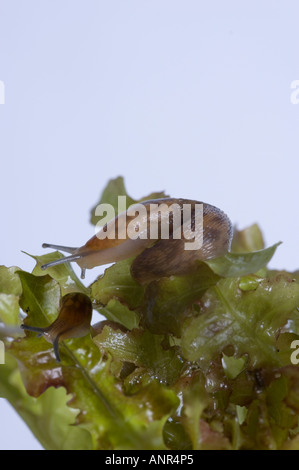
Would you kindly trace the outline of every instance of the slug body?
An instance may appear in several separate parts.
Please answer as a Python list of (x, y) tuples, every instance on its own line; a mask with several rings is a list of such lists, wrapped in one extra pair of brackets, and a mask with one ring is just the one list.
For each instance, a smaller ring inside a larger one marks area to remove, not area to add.
[[(229, 251), (232, 238), (232, 225), (226, 214), (219, 209), (211, 205), (197, 201), (185, 199), (166, 198), (146, 201), (135, 205), (109, 222), (82, 247), (74, 248), (49, 244), (42, 244), (46, 248), (53, 248), (68, 252), (72, 255), (49, 263), (42, 266), (42, 270), (66, 262), (76, 262), (82, 269), (82, 279), (86, 268), (87, 269), (136, 256), (131, 266), (131, 272), (134, 278), (141, 283), (146, 283), (159, 278), (167, 276), (184, 274), (190, 271), (195, 265), (196, 260), (204, 260), (220, 256)], [(186, 249), (193, 236), (201, 237), (203, 243), (196, 249)], [(197, 209), (201, 205), (202, 224), (198, 226), (196, 233)], [(189, 217), (185, 218), (184, 211), (189, 205)], [(163, 237), (163, 229), (168, 228), (168, 237)], [(157, 206), (165, 209), (157, 212), (152, 209)], [(177, 208), (175, 212), (168, 211), (173, 207)]]
[(43, 328), (26, 325), (21, 325), (22, 329), (39, 333), (39, 336), (43, 336), (49, 342), (53, 344), (55, 354), (57, 362), (60, 362), (59, 347), (59, 341), (69, 338), (77, 338), (85, 336), (90, 332), (90, 326), (92, 315), (92, 303), (87, 295), (79, 293), (72, 293), (62, 296), (59, 314), (56, 320), (52, 324), (47, 327)]

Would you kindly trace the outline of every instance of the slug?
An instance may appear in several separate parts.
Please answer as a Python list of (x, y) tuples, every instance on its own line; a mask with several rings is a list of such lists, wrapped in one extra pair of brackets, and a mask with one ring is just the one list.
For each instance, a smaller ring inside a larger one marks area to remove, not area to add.
[[(75, 262), (82, 268), (81, 278), (84, 278), (85, 270), (110, 263), (133, 257), (135, 258), (131, 266), (131, 274), (139, 283), (144, 284), (163, 277), (186, 274), (196, 266), (196, 260), (205, 260), (223, 255), (230, 249), (233, 231), (231, 221), (225, 213), (216, 207), (206, 203), (187, 199), (164, 198), (144, 201), (140, 204), (136, 204), (110, 221), (82, 246), (77, 248), (44, 243), (42, 247), (57, 249), (69, 253), (71, 255), (46, 264), (41, 267), (43, 270), (66, 262)], [(202, 242), (192, 246), (192, 237)], [(197, 208), (201, 208), (201, 221), (200, 216)], [(168, 228), (168, 237), (164, 232)], [(161, 210), (157, 210), (157, 205)]]
[(59, 314), (56, 320), (50, 325), (44, 328), (25, 325), (21, 325), (22, 329), (39, 333), (39, 336), (43, 336), (49, 342), (53, 344), (55, 356), (58, 363), (60, 361), (59, 348), (59, 341), (69, 338), (77, 338), (85, 336), (90, 332), (90, 326), (92, 315), (92, 304), (90, 299), (87, 295), (80, 293), (70, 293), (62, 297), (60, 307)]

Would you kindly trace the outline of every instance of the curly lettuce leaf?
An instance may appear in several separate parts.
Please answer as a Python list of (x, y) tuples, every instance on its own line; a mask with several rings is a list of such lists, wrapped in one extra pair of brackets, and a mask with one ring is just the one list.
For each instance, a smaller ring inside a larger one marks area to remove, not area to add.
[[(50, 387), (64, 387), (71, 398), (67, 406), (81, 411), (75, 422), (88, 431), (92, 438), (92, 448), (97, 449), (109, 448), (120, 449), (138, 449), (165, 448), (162, 437), (162, 430), (164, 423), (172, 409), (177, 405), (177, 397), (172, 391), (160, 386), (155, 388), (151, 387), (151, 394), (145, 387), (133, 396), (126, 396), (118, 386), (119, 380), (111, 371), (111, 360), (104, 360), (100, 351), (89, 337), (82, 339), (65, 341), (61, 348), (62, 365), (56, 363), (52, 353), (46, 342), (38, 338), (30, 338), (14, 341), (9, 350), (10, 354), (17, 358), (21, 368), (23, 381), (30, 396), (39, 397)], [(152, 406), (153, 412), (148, 412)], [(157, 410), (158, 403), (161, 411)], [(164, 405), (161, 410), (161, 401)]]
[(20, 268), (14, 267), (8, 268), (4, 266), (0, 266), (0, 322), (7, 324), (5, 325), (15, 326), (19, 324), (19, 299), (22, 293), (22, 285), (19, 277), (17, 273)]
[(79, 411), (68, 407), (68, 403), (72, 396), (66, 394), (66, 390), (62, 388), (57, 389), (50, 387), (42, 394), (38, 398), (34, 398), (28, 394), (25, 388), (17, 365), (15, 360), (11, 355), (7, 354), (6, 359), (6, 364), (0, 366), (0, 396), (6, 399), (13, 406), (20, 416), (27, 424), (36, 438), (46, 450), (89, 450), (93, 447), (90, 433), (83, 427), (76, 425), (76, 417)]
[(148, 285), (145, 294), (144, 302), (141, 310), (143, 318), (143, 323), (151, 332), (159, 334), (170, 333), (180, 338), (182, 325), (186, 315), (190, 313), (189, 308), (193, 303), (199, 301), (206, 290), (211, 286), (216, 284), (220, 277), (212, 271), (205, 263), (198, 263), (196, 271), (185, 276), (173, 276), (169, 278), (164, 278), (153, 282)]
[[(81, 292), (88, 295), (89, 291), (83, 284), (77, 276), (74, 271), (70, 263), (65, 263), (60, 265), (51, 267), (47, 269), (46, 273), (59, 283), (61, 290), (62, 295), (72, 292)], [(53, 252), (42, 255), (33, 255), (25, 253), (36, 261), (36, 265), (31, 273), (36, 276), (44, 276), (46, 272), (41, 269), (41, 266), (45, 264), (65, 257), (58, 251)]]
[[(141, 287), (132, 277), (130, 270), (132, 259), (119, 262), (112, 266), (88, 288), (83, 285), (68, 264), (48, 269), (46, 277), (40, 268), (41, 264), (61, 256), (58, 252), (34, 257), (36, 264), (32, 274), (13, 268), (0, 267), (0, 308), (1, 336), (6, 348), (6, 365), (0, 365), (0, 394), (13, 405), (46, 449), (157, 449), (161, 450), (224, 449), (298, 449), (299, 383), (299, 368), (291, 364), (292, 342), (299, 339), (299, 275), (266, 268), (278, 245), (266, 249), (259, 227), (254, 225), (242, 231), (235, 230), (231, 252), (221, 258), (198, 263), (197, 269), (185, 276), (172, 276)], [(52, 345), (34, 333), (16, 334), (21, 321), (34, 326), (46, 326), (56, 318), (61, 295), (75, 291), (83, 292), (90, 296), (94, 306), (108, 320), (92, 326), (91, 333), (83, 338), (65, 340), (59, 344), (61, 363), (56, 362)], [(109, 182), (99, 202), (113, 203), (116, 210), (117, 195), (127, 195), (122, 177)], [(146, 198), (165, 197), (164, 193), (154, 193)], [(128, 196), (127, 203), (137, 202)]]
[(57, 281), (56, 281), (48, 275), (38, 276), (22, 271), (17, 271), (22, 284), (23, 291), (20, 300), (20, 306), (25, 313), (27, 313), (32, 325), (44, 327), (53, 322), (57, 316), (61, 294), (60, 287)]
[(128, 308), (128, 307), (113, 297), (112, 299), (108, 301), (107, 305), (103, 307), (96, 307), (96, 310), (101, 314), (108, 320), (115, 322), (121, 325), (130, 330), (138, 327), (139, 323), (139, 316), (137, 312)]
[(219, 258), (207, 260), (206, 263), (217, 275), (224, 277), (230, 277), (245, 276), (257, 272), (268, 264), (280, 243), (278, 243), (269, 248), (257, 251), (245, 253), (227, 253)]
[(222, 358), (222, 365), (226, 375), (229, 379), (234, 379), (241, 373), (245, 366), (246, 362), (247, 362), (245, 357), (236, 358), (232, 356), (227, 356), (227, 355), (223, 353)]
[(117, 299), (129, 307), (133, 309), (139, 306), (143, 300), (144, 289), (131, 275), (130, 269), (132, 261), (132, 259), (128, 259), (126, 260), (120, 261), (107, 268), (102, 276), (91, 285), (91, 297), (100, 304), (105, 305), (112, 299)]
[(184, 329), (182, 340), (182, 350), (185, 358), (192, 361), (198, 361), (204, 369), (208, 366), (211, 360), (218, 356), (229, 346), (233, 348), (236, 358), (247, 354), (250, 367), (260, 367), (264, 365), (273, 367), (281, 365), (276, 346), (276, 339), (281, 329), (299, 304), (299, 285), (283, 275), (270, 279), (263, 279), (255, 290), (245, 292), (239, 289), (239, 278), (221, 279), (218, 284), (207, 291), (201, 302), (201, 313), (198, 317), (187, 320)]
[(254, 224), (242, 230), (235, 229), (233, 234), (233, 238), (231, 248), (232, 253), (242, 253), (253, 252), (258, 251), (264, 249), (265, 245), (263, 236), (258, 224)]
[(164, 337), (159, 335), (155, 335), (147, 331), (137, 329), (127, 332), (116, 330), (106, 325), (102, 332), (93, 338), (94, 342), (97, 344), (101, 351), (111, 354), (113, 358), (133, 364), (137, 367), (143, 368), (151, 378), (158, 379), (160, 383), (171, 384), (175, 382), (178, 378), (182, 369), (182, 361), (178, 354), (178, 352), (175, 348), (163, 343)]

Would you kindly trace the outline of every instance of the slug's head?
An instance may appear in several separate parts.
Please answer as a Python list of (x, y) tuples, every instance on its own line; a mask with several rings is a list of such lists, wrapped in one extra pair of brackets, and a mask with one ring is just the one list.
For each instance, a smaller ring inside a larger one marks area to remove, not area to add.
[(57, 319), (50, 325), (44, 328), (33, 326), (23, 324), (21, 327), (25, 330), (31, 331), (39, 333), (39, 336), (43, 336), (48, 341), (53, 344), (55, 354), (57, 362), (60, 362), (59, 349), (59, 341), (68, 338), (76, 338), (86, 336), (90, 331), (90, 326), (92, 315), (92, 304), (90, 299), (87, 295), (80, 293), (70, 293), (61, 298), (61, 300), (59, 313)]

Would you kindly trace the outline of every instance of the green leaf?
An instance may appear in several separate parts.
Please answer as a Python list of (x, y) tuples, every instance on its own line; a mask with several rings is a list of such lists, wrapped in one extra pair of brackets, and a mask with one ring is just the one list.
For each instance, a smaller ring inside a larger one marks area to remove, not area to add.
[(291, 314), (299, 304), (299, 284), (293, 282), (287, 277), (281, 275), (270, 280), (266, 279), (261, 282), (256, 290), (244, 292), (239, 289), (238, 279), (222, 279), (216, 286), (209, 289), (201, 301), (201, 314), (197, 317), (186, 320), (182, 341), (182, 350), (186, 359), (193, 361), (198, 361), (205, 370), (212, 360), (218, 357), (228, 346), (233, 347), (236, 356), (248, 355), (250, 367), (258, 367), (263, 366), (273, 367), (281, 364), (276, 347), (276, 340), (277, 336)]
[(19, 313), (19, 298), (22, 292), (22, 287), (20, 279), (17, 273), (19, 268), (13, 267), (8, 268), (4, 266), (0, 266), (0, 321), (4, 322), (6, 325), (15, 326), (20, 324)]
[(8, 268), (4, 266), (0, 266), (0, 293), (2, 293), (10, 295), (20, 296), (22, 292), (22, 286), (19, 277), (17, 273), (20, 269), (17, 267), (10, 267)]
[(19, 298), (14, 295), (4, 294), (0, 294), (0, 320), (7, 325), (11, 326), (20, 324), (19, 315)]
[(131, 267), (132, 259), (128, 259), (116, 263), (105, 270), (104, 274), (96, 281), (91, 286), (91, 297), (97, 302), (106, 306), (111, 299), (117, 299), (128, 306), (128, 307), (133, 309), (137, 307), (141, 304), (144, 292), (144, 288), (131, 276), (130, 267)]
[(234, 231), (231, 250), (235, 253), (253, 252), (264, 249), (264, 242), (262, 233), (257, 223), (250, 226), (240, 231), (236, 229)]
[(261, 377), (264, 383), (263, 389), (257, 394), (256, 399), (252, 400), (248, 408), (244, 429), (246, 430), (246, 444), (247, 448), (253, 448), (261, 450), (268, 449), (274, 450), (291, 448), (298, 449), (298, 441), (294, 440), (290, 442), (289, 437), (292, 437), (292, 430), (296, 431), (298, 423), (297, 419), (298, 415), (298, 404), (299, 376), (297, 367), (290, 366), (270, 371), (269, 369), (261, 371)]
[(188, 386), (183, 386), (182, 391), (182, 422), (184, 427), (191, 439), (193, 450), (223, 450), (230, 449), (231, 445), (228, 438), (224, 435), (222, 427), (211, 421), (212, 413), (208, 411), (210, 415), (210, 422), (205, 421), (205, 410), (208, 409), (210, 399), (208, 395), (205, 379), (202, 373), (196, 372), (189, 380)]
[(257, 288), (262, 280), (262, 278), (254, 274), (252, 275), (245, 276), (241, 278), (239, 284), (239, 288), (243, 291), (249, 291), (257, 289)]
[(235, 379), (242, 371), (243, 370), (246, 363), (246, 358), (236, 358), (232, 356), (228, 356), (223, 353), (222, 362), (223, 368), (227, 377), (230, 379)]
[(59, 284), (48, 275), (44, 276), (38, 276), (22, 271), (17, 271), (22, 284), (23, 292), (20, 301), (20, 305), (24, 312), (28, 313), (28, 317), (32, 325), (43, 327), (53, 322), (57, 316), (61, 294)]
[(141, 310), (143, 315), (143, 321), (146, 327), (154, 333), (163, 334), (173, 334), (179, 337), (181, 333), (181, 328), (186, 315), (190, 315), (190, 308), (193, 302), (199, 301), (205, 291), (219, 280), (219, 276), (203, 263), (198, 263), (197, 270), (189, 275), (181, 276), (174, 276), (150, 283), (146, 290), (144, 303)]
[(98, 203), (92, 208), (90, 216), (90, 221), (94, 226), (99, 222), (99, 218), (95, 214), (96, 208), (101, 204), (109, 204), (113, 207), (115, 212), (115, 216), (117, 216), (119, 212), (118, 209), (118, 196), (126, 196), (126, 210), (130, 205), (147, 200), (163, 198), (168, 197), (164, 192), (165, 191), (154, 192), (145, 197), (138, 199), (134, 199), (128, 195), (125, 186), (123, 177), (118, 177), (110, 180), (101, 195)]
[(120, 386), (120, 381), (111, 373), (110, 368), (111, 361), (104, 361), (98, 348), (89, 337), (65, 341), (62, 345), (62, 365), (57, 365), (43, 338), (27, 338), (12, 342), (9, 352), (17, 358), (22, 367), (22, 376), (28, 393), (36, 398), (51, 386), (63, 386), (72, 397), (69, 407), (82, 411), (75, 422), (89, 431), (92, 437), (93, 449), (165, 449), (162, 434), (163, 427), (172, 409), (179, 404), (175, 393), (162, 386), (156, 387), (149, 384), (133, 396), (128, 396), (124, 394)]
[(118, 323), (122, 325), (127, 329), (131, 330), (138, 327), (139, 323), (139, 317), (135, 311), (131, 310), (126, 306), (122, 304), (116, 299), (110, 299), (106, 307), (97, 308), (98, 312), (104, 316), (109, 320)]
[(238, 422), (241, 426), (245, 421), (247, 416), (248, 411), (246, 407), (242, 406), (236, 405), (236, 410)]
[[(52, 345), (43, 338), (36, 335), (28, 335), (25, 337), (19, 338), (10, 343), (7, 343), (6, 350), (9, 354), (19, 361), (20, 369), (24, 385), (28, 394), (37, 399), (48, 388), (52, 386), (56, 388), (64, 385), (64, 381), (62, 373), (61, 367), (57, 364)], [(64, 352), (61, 343), (60, 352)]]
[[(70, 263), (66, 263), (60, 265), (48, 268), (46, 273), (59, 283), (61, 290), (62, 295), (72, 292), (81, 292), (85, 294), (89, 294), (89, 290), (84, 286), (80, 280), (76, 275)], [(60, 259), (64, 257), (64, 255), (57, 251), (43, 255), (32, 255), (25, 253), (36, 261), (36, 265), (32, 273), (36, 276), (44, 276), (46, 272), (41, 269), (41, 266), (52, 261)]]
[(20, 373), (14, 360), (8, 353), (6, 356), (6, 364), (0, 366), (0, 396), (7, 399), (30, 428), (34, 435), (45, 449), (54, 450), (88, 450), (92, 448), (92, 443), (90, 433), (85, 429), (79, 426), (75, 426), (77, 411), (70, 409), (67, 405), (72, 396), (66, 394), (65, 388), (56, 389), (53, 387), (48, 388), (43, 395), (37, 398), (33, 398), (27, 394), (21, 379)]
[(192, 446), (193, 450), (200, 450), (202, 442), (201, 429), (200, 430), (201, 419), (203, 412), (207, 405), (207, 397), (204, 380), (202, 375), (198, 374), (193, 377), (191, 382), (189, 386), (183, 389), (183, 421), (185, 429), (188, 433), (190, 437), (192, 442)]
[(134, 364), (138, 367), (143, 367), (152, 378), (157, 378), (160, 382), (165, 384), (174, 383), (178, 377), (182, 369), (182, 362), (175, 348), (162, 346), (164, 336), (154, 335), (147, 331), (135, 329), (130, 332), (124, 332), (120, 330), (115, 330), (107, 326), (105, 326), (102, 332), (93, 338), (94, 342), (97, 344), (101, 351), (105, 351), (110, 353), (112, 357), (116, 358), (124, 362), (129, 362)]
[[(39, 266), (62, 256), (59, 252), (33, 257), (37, 263), (32, 274), (13, 268), (0, 267), (0, 320), (6, 324), (1, 330), (1, 338), (5, 345), (5, 364), (0, 365), (0, 395), (9, 401), (46, 449), (146, 450), (271, 449), (298, 449), (299, 383), (299, 368), (291, 364), (292, 342), (299, 338), (299, 271), (293, 272), (268, 270), (266, 266), (279, 244), (265, 249), (261, 231), (256, 224), (242, 231), (235, 230), (231, 252), (220, 258), (198, 263), (196, 269), (185, 276), (173, 276), (155, 281), (143, 287), (131, 276), (131, 258), (114, 264), (86, 290), (69, 264), (49, 268), (46, 277)], [(91, 328), (92, 335), (60, 341), (59, 348), (61, 363), (56, 362), (52, 344), (32, 333), (20, 331), (20, 307), (27, 315), (25, 323), (42, 327), (50, 324), (57, 316), (61, 295), (75, 291), (83, 292), (91, 297), (97, 310), (108, 319)], [(138, 202), (128, 195), (122, 177), (109, 181), (99, 203), (111, 203), (117, 212), (118, 195), (127, 196), (126, 205)], [(162, 191), (138, 200), (166, 197)], [(92, 210), (92, 223), (97, 223)]]
[(97, 225), (99, 218), (95, 214), (96, 208), (101, 204), (109, 204), (113, 206), (115, 212), (115, 216), (118, 215), (118, 196), (126, 196), (127, 208), (135, 202), (127, 193), (124, 182), (123, 177), (119, 177), (110, 180), (102, 193), (98, 202), (91, 210), (90, 215), (91, 218), (90, 221), (93, 225)]
[(224, 277), (230, 277), (245, 276), (256, 272), (267, 265), (267, 264), (271, 259), (280, 243), (277, 243), (271, 247), (259, 251), (247, 253), (228, 253), (221, 257), (215, 259), (207, 260), (206, 263), (217, 275)]
[(182, 419), (178, 417), (170, 417), (165, 424), (163, 431), (164, 440), (168, 448), (172, 450), (192, 450), (192, 444), (191, 440), (182, 423)]

